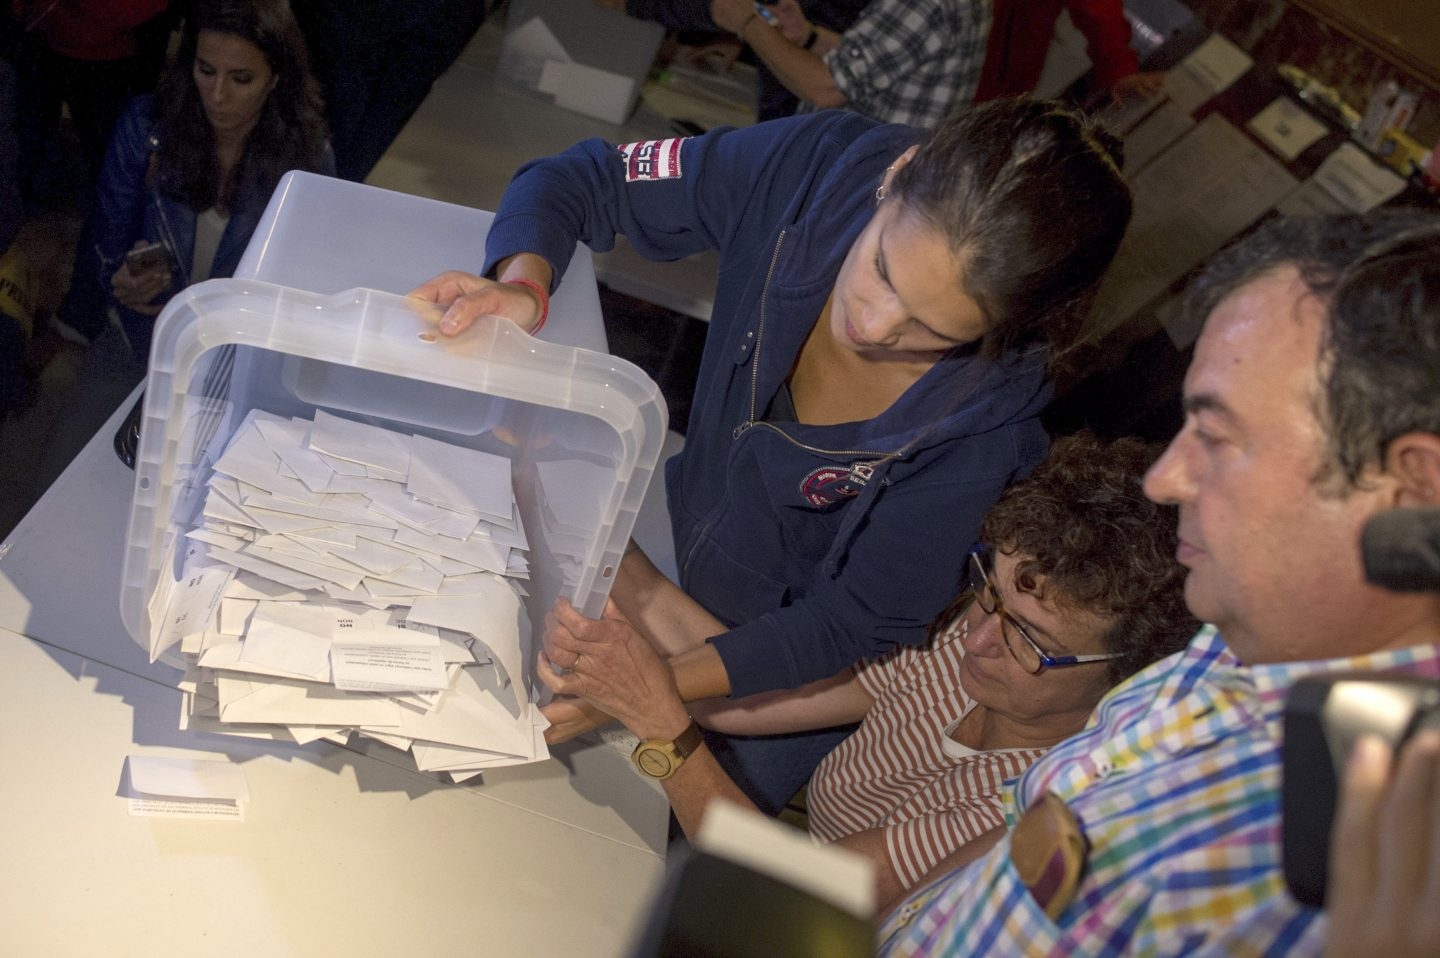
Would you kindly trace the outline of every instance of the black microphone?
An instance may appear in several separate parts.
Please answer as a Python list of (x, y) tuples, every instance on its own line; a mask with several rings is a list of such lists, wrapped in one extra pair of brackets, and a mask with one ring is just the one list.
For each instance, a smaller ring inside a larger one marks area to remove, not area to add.
[(1378, 513), (1367, 522), (1362, 533), (1361, 546), (1366, 579), (1371, 583), (1393, 591), (1406, 592), (1440, 591), (1440, 507), (1396, 508)]

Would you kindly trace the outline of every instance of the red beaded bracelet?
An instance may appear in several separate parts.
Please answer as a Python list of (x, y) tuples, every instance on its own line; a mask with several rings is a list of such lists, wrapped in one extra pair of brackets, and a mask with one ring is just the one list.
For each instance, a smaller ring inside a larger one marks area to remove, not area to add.
[(549, 307), (549, 296), (548, 291), (535, 281), (525, 278), (520, 278), (503, 281), (508, 285), (522, 286), (531, 289), (539, 297), (541, 305), (540, 319), (536, 325), (529, 331), (531, 335), (537, 334), (543, 327), (548, 317)]

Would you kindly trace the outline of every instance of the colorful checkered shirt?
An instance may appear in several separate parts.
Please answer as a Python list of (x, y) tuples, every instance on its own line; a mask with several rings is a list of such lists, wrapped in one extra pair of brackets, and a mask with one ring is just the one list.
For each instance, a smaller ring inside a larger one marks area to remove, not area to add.
[(1015, 873), (1006, 839), (980, 860), (914, 893), (880, 929), (882, 955), (1214, 955), (1233, 956), (1318, 954), (1323, 947), (1324, 921), (1321, 912), (1301, 906), (1284, 890), (1280, 846), (1280, 743), (1285, 697), (1300, 676), (1339, 670), (1403, 670), (1440, 677), (1440, 646), (1424, 646), (1349, 659), (1244, 667), (1211, 629), (1205, 629), (1182, 652), (1140, 672), (1103, 699), (1086, 730), (1054, 748), (1018, 781), (1006, 816), (1011, 820), (1048, 790), (1056, 793), (1077, 817), (1091, 845), (1076, 898), (1055, 922), (1046, 917)]
[(846, 96), (847, 108), (882, 121), (931, 128), (953, 108), (971, 103), (977, 86), (985, 54), (991, 18), (991, 0), (873, 0), (852, 27), (844, 32), (839, 47), (824, 56), (836, 88)]

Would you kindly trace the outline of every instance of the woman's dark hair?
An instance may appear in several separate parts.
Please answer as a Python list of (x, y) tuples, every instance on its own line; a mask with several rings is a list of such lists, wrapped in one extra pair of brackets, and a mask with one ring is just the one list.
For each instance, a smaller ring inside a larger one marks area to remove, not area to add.
[[(199, 211), (216, 205), (231, 210), (239, 199), (264, 204), (283, 174), (291, 169), (317, 170), (327, 137), (318, 84), (311, 72), (304, 38), (286, 0), (202, 0), (186, 23), (176, 59), (162, 78), (157, 96), (157, 173), (161, 189)], [(205, 114), (192, 73), (200, 31), (233, 35), (253, 44), (263, 55), (277, 80), (228, 183), (220, 184), (213, 129)]]
[[(984, 517), (981, 539), (996, 550), (1021, 556), (1014, 573), (1019, 582), (1043, 578), (1043, 598), (1065, 609), (1081, 610), (1112, 620), (1101, 641), (1106, 651), (1123, 653), (1108, 663), (1111, 684), (1184, 647), (1200, 626), (1184, 603), (1185, 569), (1176, 561), (1177, 510), (1151, 501), (1142, 493), (1143, 476), (1160, 452), (1160, 447), (1129, 438), (1103, 443), (1087, 432), (1057, 440), (1049, 455), (1030, 477), (1012, 484)], [(946, 628), (971, 597), (965, 593), (936, 622), (932, 632)]]
[(953, 113), (924, 140), (913, 160), (897, 171), (890, 187), (910, 211), (944, 235), (963, 265), (962, 288), (980, 306), (987, 324), (980, 351), (990, 357), (1044, 343), (1055, 361), (1073, 346), (1100, 279), (1115, 254), (1131, 215), (1131, 196), (1121, 176), (1118, 141), (1082, 116), (1052, 101), (1001, 99)]

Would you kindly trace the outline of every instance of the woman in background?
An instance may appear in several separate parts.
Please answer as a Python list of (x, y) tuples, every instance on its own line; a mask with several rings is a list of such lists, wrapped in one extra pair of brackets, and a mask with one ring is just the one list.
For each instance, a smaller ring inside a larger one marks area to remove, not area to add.
[(309, 71), (305, 42), (286, 0), (203, 0), (185, 26), (176, 59), (163, 76), (156, 94), (132, 99), (116, 125), (99, 180), (94, 249), (82, 250), (72, 291), (60, 314), (60, 331), (70, 339), (94, 340), (36, 479), (45, 487), (145, 375), (154, 319), (173, 295), (190, 284), (233, 274), (276, 185), (286, 172), (295, 169), (334, 175), (317, 83)]
[[(232, 275), (276, 184), (286, 171), (297, 169), (333, 174), (334, 164), (327, 142), (318, 87), (310, 72), (303, 38), (285, 0), (207, 0), (187, 27), (177, 59), (162, 79), (157, 95), (132, 100), (116, 127), (99, 184), (99, 223), (96, 247), (101, 275), (108, 285), (134, 358), (143, 362), (147, 354), (153, 318), (174, 293), (195, 282)], [(159, 242), (165, 252), (137, 270), (127, 265), (125, 253)]]

